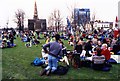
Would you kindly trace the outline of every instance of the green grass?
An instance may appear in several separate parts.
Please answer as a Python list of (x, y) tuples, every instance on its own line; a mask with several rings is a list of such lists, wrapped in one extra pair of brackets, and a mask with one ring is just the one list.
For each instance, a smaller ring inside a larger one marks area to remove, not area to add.
[[(118, 79), (119, 76), (120, 78), (119, 72), (120, 64), (115, 64), (111, 66), (113, 66), (109, 72), (96, 71), (89, 68), (87, 68), (83, 67), (79, 69), (75, 69), (72, 67), (71, 67), (66, 75), (60, 76), (56, 75), (46, 76), (42, 76), (42, 77), (38, 75), (39, 73), (42, 69), (41, 67), (31, 66), (30, 64), (35, 58), (36, 57), (41, 57), (41, 48), (42, 44), (46, 43), (45, 42), (45, 39), (41, 39), (41, 44), (38, 45), (38, 47), (34, 46), (30, 47), (32, 48), (27, 48), (25, 47), (25, 43), (20, 40), (20, 38), (17, 38), (15, 41), (15, 42), (17, 45), (16, 47), (12, 48), (6, 48), (2, 50), (2, 78), (5, 79)], [(72, 51), (72, 47), (67, 44), (67, 41), (64, 41), (65, 45), (66, 45), (67, 49), (71, 49)]]

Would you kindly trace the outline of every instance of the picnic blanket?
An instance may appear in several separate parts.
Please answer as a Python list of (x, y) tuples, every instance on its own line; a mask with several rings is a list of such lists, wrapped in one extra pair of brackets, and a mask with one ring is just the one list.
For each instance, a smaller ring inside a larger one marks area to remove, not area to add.
[(111, 55), (112, 60), (113, 59), (118, 63), (120, 63), (120, 55)]

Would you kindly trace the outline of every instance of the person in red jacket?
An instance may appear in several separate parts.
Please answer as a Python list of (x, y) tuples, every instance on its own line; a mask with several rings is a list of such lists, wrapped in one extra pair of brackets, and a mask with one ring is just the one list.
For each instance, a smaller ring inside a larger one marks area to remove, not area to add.
[(102, 47), (101, 55), (104, 55), (106, 60), (109, 60), (111, 56), (110, 51), (108, 49), (107, 44), (103, 44)]

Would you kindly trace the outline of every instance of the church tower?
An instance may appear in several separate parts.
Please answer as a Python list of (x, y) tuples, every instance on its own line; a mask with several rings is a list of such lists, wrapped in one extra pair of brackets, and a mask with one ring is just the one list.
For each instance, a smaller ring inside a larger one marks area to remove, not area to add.
[(37, 5), (36, 0), (35, 1), (34, 8), (34, 12), (33, 19), (28, 19), (28, 29), (33, 31), (40, 32), (46, 31), (46, 19), (39, 19), (38, 16)]
[(38, 15), (37, 8), (36, 0), (35, 0), (34, 9), (34, 15), (33, 19), (36, 19), (34, 20), (38, 19)]
[(34, 9), (34, 17), (33, 15), (34, 22), (34, 26), (35, 32), (37, 30), (38, 31), (39, 30), (40, 32), (40, 25), (38, 17), (37, 7), (36, 0), (35, 0)]

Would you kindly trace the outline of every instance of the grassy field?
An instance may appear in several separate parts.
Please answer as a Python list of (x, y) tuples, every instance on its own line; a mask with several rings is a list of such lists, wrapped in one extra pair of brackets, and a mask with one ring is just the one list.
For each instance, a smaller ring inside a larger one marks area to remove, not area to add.
[[(35, 58), (36, 57), (41, 57), (41, 48), (42, 44), (46, 43), (45, 42), (45, 39), (41, 39), (41, 44), (38, 45), (38, 47), (34, 46), (30, 47), (32, 48), (27, 48), (25, 47), (25, 43), (20, 40), (20, 38), (17, 38), (15, 41), (15, 42), (17, 45), (16, 47), (12, 48), (6, 48), (2, 50), (2, 78), (5, 79), (118, 79), (119, 76), (120, 78), (119, 72), (120, 64), (114, 64), (109, 72), (96, 71), (89, 68), (87, 68), (83, 67), (79, 69), (75, 69), (72, 67), (71, 67), (66, 75), (60, 76), (56, 75), (44, 76), (40, 76), (38, 75), (39, 73), (42, 69), (41, 67), (31, 66), (30, 64)], [(72, 49), (72, 47), (68, 45), (67, 46), (67, 41), (64, 41), (65, 44), (68, 49)]]

